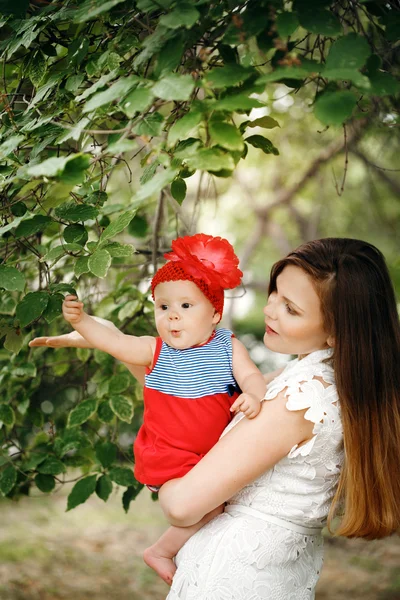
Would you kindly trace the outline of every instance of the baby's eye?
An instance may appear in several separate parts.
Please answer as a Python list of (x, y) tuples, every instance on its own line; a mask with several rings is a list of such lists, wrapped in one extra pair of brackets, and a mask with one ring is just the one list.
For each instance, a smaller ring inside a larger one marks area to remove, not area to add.
[(160, 304), (160, 309), (164, 311), (168, 309), (168, 306), (165, 304), (161, 305)]
[(191, 306), (190, 303), (186, 302), (182, 304), (182, 308), (187, 309)]

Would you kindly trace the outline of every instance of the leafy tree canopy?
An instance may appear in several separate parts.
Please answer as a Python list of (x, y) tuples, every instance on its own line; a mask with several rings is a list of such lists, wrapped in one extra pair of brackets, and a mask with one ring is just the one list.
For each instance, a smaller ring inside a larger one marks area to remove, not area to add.
[[(278, 124), (272, 117), (251, 118), (252, 108), (264, 107), (263, 92), (280, 82), (295, 90), (307, 86), (314, 114), (324, 127), (337, 126), (369, 116), (398, 112), (398, 40), (400, 36), (400, 11), (396, 1), (262, 0), (196, 0), (94, 0), (55, 2), (19, 0), (0, 0), (0, 48), (2, 64), (0, 150), (0, 190), (1, 196), (0, 333), (5, 345), (0, 355), (1, 396), (0, 401), (0, 493), (13, 498), (35, 486), (46, 494), (65, 480), (67, 468), (79, 468), (82, 472), (67, 501), (70, 510), (95, 493), (105, 502), (116, 484), (126, 488), (123, 499), (125, 511), (140, 489), (131, 472), (131, 436), (140, 424), (141, 409), (140, 390), (129, 375), (109, 357), (86, 349), (78, 350), (73, 361), (65, 349), (47, 362), (39, 349), (34, 360), (26, 341), (61, 314), (62, 294), (98, 284), (98, 278), (112, 277), (113, 291), (104, 294), (99, 308), (128, 332), (133, 322), (137, 333), (151, 332), (151, 303), (134, 284), (147, 277), (149, 264), (157, 262), (157, 248), (136, 253), (132, 244), (121, 241), (126, 230), (138, 240), (148, 232), (145, 211), (157, 195), (168, 199), (178, 214), (187, 190), (185, 179), (199, 170), (220, 177), (229, 177), (252, 145), (273, 159), (280, 151), (267, 136)], [(136, 192), (129, 202), (109, 202), (107, 187), (113, 170), (122, 163), (127, 169), (136, 155), (142, 168)]]

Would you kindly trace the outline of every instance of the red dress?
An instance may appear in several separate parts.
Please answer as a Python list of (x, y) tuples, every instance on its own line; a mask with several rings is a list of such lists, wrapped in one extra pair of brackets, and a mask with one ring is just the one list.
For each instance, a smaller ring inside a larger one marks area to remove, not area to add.
[(218, 440), (222, 432), (233, 416), (229, 409), (238, 395), (238, 388), (232, 372), (232, 332), (226, 329), (218, 329), (206, 344), (183, 350), (174, 349), (158, 338), (152, 369), (147, 369), (144, 390), (144, 419), (134, 444), (135, 464), (134, 474), (137, 480), (147, 485), (158, 486), (173, 478), (182, 477), (203, 457)]

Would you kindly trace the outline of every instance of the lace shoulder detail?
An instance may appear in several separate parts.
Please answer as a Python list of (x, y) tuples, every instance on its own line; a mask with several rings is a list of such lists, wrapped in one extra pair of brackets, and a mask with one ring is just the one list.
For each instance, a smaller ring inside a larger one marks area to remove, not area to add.
[(307, 443), (294, 446), (287, 457), (292, 458), (298, 456), (307, 456), (313, 448), (318, 434), (329, 429), (332, 435), (337, 428), (337, 438), (341, 437), (341, 427), (338, 403), (338, 396), (335, 384), (333, 369), (329, 362), (332, 350), (322, 350), (313, 353), (301, 360), (296, 359), (290, 362), (281, 374), (268, 385), (265, 400), (274, 399), (283, 389), (287, 398), (286, 406), (288, 410), (294, 411), (307, 409), (305, 413), (304, 418), (314, 423), (313, 436)]

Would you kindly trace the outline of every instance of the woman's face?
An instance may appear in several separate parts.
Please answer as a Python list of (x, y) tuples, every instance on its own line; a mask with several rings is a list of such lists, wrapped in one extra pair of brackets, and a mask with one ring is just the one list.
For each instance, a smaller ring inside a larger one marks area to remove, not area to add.
[(306, 355), (314, 351), (328, 347), (327, 340), (329, 336), (324, 330), (320, 301), (309, 276), (299, 267), (287, 265), (276, 279), (276, 290), (270, 294), (267, 305), (264, 309), (266, 328), (264, 339), (265, 346), (275, 352), (286, 354)]

